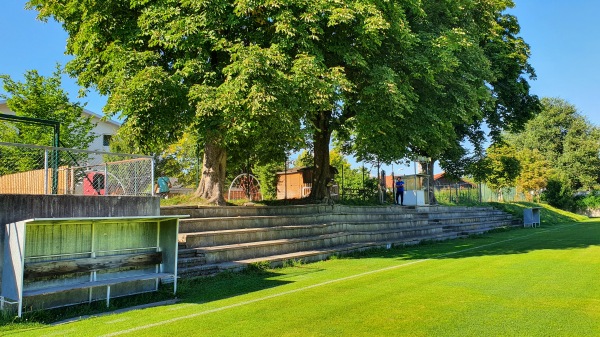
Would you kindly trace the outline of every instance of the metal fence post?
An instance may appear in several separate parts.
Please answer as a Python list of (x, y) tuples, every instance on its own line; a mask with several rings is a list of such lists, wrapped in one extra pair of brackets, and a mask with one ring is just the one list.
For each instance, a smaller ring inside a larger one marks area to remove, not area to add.
[(44, 194), (48, 194), (48, 174), (49, 176), (48, 167), (48, 149), (44, 150)]
[(151, 157), (151, 192), (151, 196), (155, 196), (155, 190), (154, 186), (155, 176), (155, 172), (154, 168), (155, 166), (155, 162), (154, 157)]

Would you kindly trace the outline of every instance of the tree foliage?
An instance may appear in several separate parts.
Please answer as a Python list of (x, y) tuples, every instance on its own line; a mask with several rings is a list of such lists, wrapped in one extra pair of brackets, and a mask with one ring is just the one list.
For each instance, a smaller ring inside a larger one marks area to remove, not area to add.
[(516, 184), (517, 188), (525, 193), (527, 200), (532, 201), (536, 196), (539, 202), (540, 195), (546, 188), (550, 179), (551, 179), (553, 172), (549, 162), (547, 161), (537, 149), (533, 150), (529, 149), (523, 149), (515, 152), (521, 166), (521, 170), (519, 175), (516, 180)]
[[(55, 71), (50, 77), (41, 76), (35, 69), (25, 72), (23, 82), (15, 81), (8, 75), (0, 75), (4, 90), (7, 94), (0, 94), (0, 98), (5, 99), (10, 110), (14, 112), (16, 116), (34, 118), (60, 122), (60, 142), (59, 146), (68, 148), (87, 149), (89, 144), (98, 136), (90, 132), (95, 127), (90, 116), (82, 116), (84, 106), (77, 102), (71, 102), (66, 93), (61, 87), (61, 71), (58, 64)], [(54, 146), (54, 131), (52, 126), (19, 122), (0, 121), (0, 141), (48, 146)], [(20, 149), (3, 147), (0, 151), (1, 164), (0, 162), (0, 173), (12, 173), (16, 171), (25, 171), (44, 168), (44, 159), (39, 157), (39, 151), (32, 149)], [(70, 153), (71, 159), (84, 163), (88, 156), (84, 153)]]
[(575, 106), (561, 99), (555, 98), (542, 98), (543, 110), (538, 116), (527, 123), (523, 132), (507, 134), (507, 140), (514, 148), (538, 152), (549, 164), (553, 171), (552, 177), (563, 185), (563, 188), (573, 191), (592, 190), (598, 188), (600, 172), (600, 129), (590, 124), (577, 110)]
[(478, 173), (480, 176), (476, 177), (476, 180), (485, 182), (491, 189), (496, 190), (501, 200), (502, 193), (502, 189), (509, 188), (514, 186), (517, 178), (521, 172), (521, 165), (513, 148), (505, 144), (494, 144), (487, 149), (485, 158), (481, 161)]
[[(90, 133), (94, 126), (90, 116), (82, 116), (84, 106), (77, 102), (70, 102), (67, 94), (61, 87), (61, 71), (59, 65), (50, 77), (41, 76), (35, 69), (25, 72), (23, 82), (15, 81), (8, 75), (0, 75), (4, 90), (8, 94), (0, 94), (0, 98), (5, 99), (10, 110), (14, 112), (16, 116), (28, 117), (56, 121), (60, 121), (60, 136), (61, 146), (70, 148), (85, 149), (98, 136)], [(24, 123), (18, 123), (4, 133), (3, 141), (9, 141), (30, 144), (52, 146), (53, 134), (52, 127), (48, 126), (33, 125)]]
[(329, 145), (333, 134), (345, 141), (346, 149), (361, 160), (389, 163), (405, 157), (410, 151), (437, 159), (467, 136), (474, 140), (481, 132), (479, 127), (485, 119), (493, 130), (518, 123), (532, 114), (537, 99), (529, 94), (526, 77), (534, 74), (527, 62), (529, 48), (519, 37), (517, 19), (502, 12), (513, 4), (511, 0), (402, 1), (334, 1), (324, 0), (282, 1), (165, 1), (67, 0), (59, 2), (47, 0), (30, 0), (28, 7), (38, 9), (41, 18), (54, 17), (68, 32), (67, 52), (75, 57), (66, 67), (84, 87), (93, 87), (109, 97), (105, 112), (122, 114), (140, 147), (154, 150), (174, 141), (191, 128), (204, 146), (203, 175), (197, 194), (221, 204), (227, 159), (241, 157), (227, 154), (245, 149), (256, 157), (283, 158), (286, 151), (298, 148), (307, 136), (313, 144), (315, 173), (311, 195), (316, 200), (326, 197), (326, 184), (329, 179)]

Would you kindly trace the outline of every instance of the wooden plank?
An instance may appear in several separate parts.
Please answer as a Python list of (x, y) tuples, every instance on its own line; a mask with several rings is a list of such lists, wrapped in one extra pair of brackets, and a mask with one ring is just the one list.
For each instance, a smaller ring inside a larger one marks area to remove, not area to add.
[(23, 297), (27, 297), (45, 295), (67, 291), (97, 287), (102, 286), (114, 285), (127, 282), (142, 281), (147, 280), (168, 278), (171, 277), (177, 277), (173, 274), (167, 273), (149, 273), (145, 274), (126, 277), (120, 277), (104, 280), (89, 282), (84, 282), (65, 285), (56, 286), (27, 290), (23, 291)]
[(24, 267), (24, 279), (29, 280), (42, 277), (57, 276), (80, 272), (88, 272), (106, 269), (112, 269), (126, 267), (134, 267), (160, 264), (162, 261), (162, 253), (157, 252), (153, 253), (130, 254), (122, 255), (104, 256), (93, 258), (83, 258), (68, 260), (63, 260), (44, 262), (26, 263)]

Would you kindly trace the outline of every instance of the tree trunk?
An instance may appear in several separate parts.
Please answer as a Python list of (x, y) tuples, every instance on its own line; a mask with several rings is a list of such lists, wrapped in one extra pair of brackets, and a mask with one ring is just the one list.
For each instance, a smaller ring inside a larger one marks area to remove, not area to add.
[(198, 188), (195, 193), (195, 196), (200, 197), (207, 200), (208, 203), (220, 205), (224, 205), (226, 204), (223, 193), (226, 175), (226, 157), (227, 157), (225, 148), (219, 143), (217, 139), (214, 139), (206, 142), (203, 160), (202, 175)]
[(314, 123), (317, 128), (314, 135), (314, 172), (310, 197), (312, 200), (321, 201), (328, 197), (327, 186), (328, 182), (332, 178), (330, 172), (330, 159), (329, 146), (331, 135), (331, 131), (329, 127), (329, 123), (331, 118), (331, 112), (327, 111), (321, 111), (316, 117)]
[(421, 168), (424, 173), (427, 173), (428, 177), (429, 184), (427, 186), (427, 181), (424, 181), (424, 187), (426, 192), (428, 196), (429, 204), (433, 205), (437, 204), (437, 200), (435, 196), (434, 183), (434, 165), (436, 160), (432, 158), (429, 162), (420, 162)]

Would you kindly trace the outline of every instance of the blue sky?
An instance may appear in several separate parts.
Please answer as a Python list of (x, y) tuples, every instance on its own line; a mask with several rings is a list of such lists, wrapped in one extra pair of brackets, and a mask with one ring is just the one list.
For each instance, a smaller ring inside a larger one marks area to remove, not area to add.
[[(533, 93), (541, 97), (560, 97), (575, 105), (580, 113), (596, 126), (600, 126), (600, 37), (600, 26), (598, 16), (600, 12), (600, 1), (586, 0), (515, 0), (516, 7), (509, 12), (516, 15), (521, 26), (521, 35), (530, 46), (532, 55), (530, 61), (536, 70), (537, 80), (531, 82)], [(26, 70), (37, 69), (40, 74), (46, 76), (51, 75), (57, 62), (64, 65), (71, 57), (64, 55), (67, 35), (56, 22), (45, 23), (35, 20), (37, 12), (25, 10), (25, 1), (5, 0), (0, 3), (0, 19), (3, 29), (1, 39), (3, 47), (0, 53), (0, 74), (8, 74), (15, 80), (21, 80)], [(107, 99), (92, 92), (85, 98), (77, 98), (78, 88), (73, 79), (65, 77), (62, 85), (70, 94), (72, 99), (87, 104), (87, 109), (100, 114)], [(404, 168), (406, 174), (410, 174), (413, 168)]]

